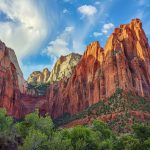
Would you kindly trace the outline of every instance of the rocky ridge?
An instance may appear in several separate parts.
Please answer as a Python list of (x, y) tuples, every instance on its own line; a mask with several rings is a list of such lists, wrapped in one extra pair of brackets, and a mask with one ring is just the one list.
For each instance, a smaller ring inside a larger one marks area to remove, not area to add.
[(54, 66), (54, 68), (53, 68), (49, 77), (48, 80), (49, 83), (53, 83), (61, 80), (64, 78), (70, 78), (72, 74), (74, 69), (80, 60), (81, 59), (81, 55), (80, 55), (76, 53), (72, 53), (65, 56), (62, 56), (59, 58)]
[(65, 56), (61, 56), (57, 61), (54, 66), (51, 72), (46, 68), (41, 72), (39, 71), (35, 71), (29, 76), (28, 81), (27, 79), (28, 84), (39, 84), (48, 83), (52, 83), (62, 80), (64, 78), (69, 78), (72, 74), (73, 71), (75, 67), (79, 61), (81, 57), (81, 55), (75, 53), (71, 53), (71, 54)]
[(55, 118), (62, 115), (67, 112), (72, 115), (78, 113), (87, 107), (95, 103), (99, 102), (99, 100), (111, 96), (115, 92), (117, 88), (121, 88), (125, 91), (131, 91), (138, 95), (148, 97), (150, 96), (150, 49), (147, 38), (142, 28), (142, 22), (138, 19), (134, 19), (128, 24), (122, 25), (118, 28), (115, 29), (108, 39), (103, 50), (98, 42), (94, 42), (89, 45), (86, 50), (80, 61), (76, 67), (74, 72), (67, 82), (65, 79), (55, 84), (50, 85), (48, 95), (47, 93), (48, 105), (48, 111), (50, 115)]
[(27, 80), (28, 84), (38, 84), (47, 83), (48, 77), (49, 79), (50, 71), (49, 72), (48, 68), (44, 68), (42, 72), (40, 71), (35, 71), (32, 73), (31, 74), (28, 78)]

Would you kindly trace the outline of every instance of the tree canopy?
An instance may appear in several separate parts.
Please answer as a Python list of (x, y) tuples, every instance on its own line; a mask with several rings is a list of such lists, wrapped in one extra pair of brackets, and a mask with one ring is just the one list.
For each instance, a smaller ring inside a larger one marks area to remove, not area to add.
[(142, 150), (150, 150), (150, 126), (142, 124), (133, 124), (133, 132), (126, 134), (117, 135), (109, 128), (107, 124), (101, 121), (95, 120), (91, 125), (85, 126), (77, 126), (70, 128), (55, 128), (51, 118), (47, 115), (44, 117), (40, 116), (38, 111), (27, 115), (23, 121), (18, 122), (14, 122), (13, 118), (7, 115), (5, 109), (0, 109), (0, 149), (5, 150), (18, 150), (16, 149), (25, 150)]

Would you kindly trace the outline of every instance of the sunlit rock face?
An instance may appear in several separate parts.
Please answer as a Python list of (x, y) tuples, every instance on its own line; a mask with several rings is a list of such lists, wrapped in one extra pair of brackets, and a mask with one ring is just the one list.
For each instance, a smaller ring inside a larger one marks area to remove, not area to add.
[(61, 56), (57, 61), (54, 66), (54, 67), (51, 72), (48, 69), (48, 68), (43, 69), (42, 73), (41, 71), (34, 71), (29, 77), (27, 81), (30, 84), (37, 84), (48, 83), (52, 83), (62, 80), (64, 77), (69, 78), (72, 74), (73, 71), (75, 67), (79, 61), (81, 57), (81, 55), (73, 53), (70, 54), (65, 56)]
[(138, 95), (148, 97), (150, 96), (150, 49), (147, 38), (142, 28), (142, 22), (138, 19), (134, 19), (128, 24), (122, 25), (118, 28), (115, 29), (108, 39), (103, 50), (98, 42), (94, 42), (89, 45), (86, 50), (80, 61), (77, 65), (73, 73), (69, 79), (65, 78), (59, 82), (55, 84), (51, 84), (47, 95), (48, 103), (48, 110), (50, 114), (55, 118), (62, 115), (66, 112), (68, 112), (71, 114), (75, 114), (79, 112), (85, 108), (97, 102), (101, 99), (111, 96), (115, 92), (118, 87), (126, 91), (131, 91)]
[(59, 58), (54, 66), (54, 67), (51, 72), (50, 77), (49, 75), (48, 82), (51, 83), (56, 82), (62, 80), (63, 78), (67, 78), (71, 77), (73, 71), (76, 65), (77, 65), (81, 58), (81, 55), (75, 53), (71, 53), (71, 54), (64, 56), (62, 56)]
[(40, 71), (34, 71), (29, 77), (27, 81), (29, 84), (37, 84), (46, 83), (49, 77), (50, 73), (51, 72), (47, 69), (49, 68), (44, 68), (42, 72)]
[(16, 55), (14, 51), (15, 50), (13, 50), (9, 48), (9, 52), (8, 55), (9, 53), (9, 58), (10, 60), (15, 66), (17, 72), (18, 82), (19, 88), (21, 92), (21, 93), (25, 93), (26, 91), (27, 83), (24, 79), (23, 74), (20, 68)]

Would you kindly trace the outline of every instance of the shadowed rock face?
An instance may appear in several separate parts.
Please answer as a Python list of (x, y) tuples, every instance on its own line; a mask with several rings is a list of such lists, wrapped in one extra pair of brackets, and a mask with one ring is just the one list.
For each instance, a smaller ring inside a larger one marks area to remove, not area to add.
[(26, 83), (23, 77), (23, 75), (18, 63), (15, 53), (12, 49), (6, 47), (4, 43), (0, 41), (0, 107), (6, 108), (8, 114), (13, 116), (18, 119), (24, 117), (26, 113), (27, 114), (32, 112), (36, 109), (34, 108), (39, 108), (41, 113), (45, 113), (45, 109), (47, 107), (44, 105), (46, 102), (46, 98), (43, 96), (36, 97), (38, 96), (27, 95), (26, 90)]
[(86, 50), (80, 61), (76, 67), (75, 70), (69, 79), (65, 79), (55, 84), (50, 85), (48, 95), (47, 93), (48, 105), (48, 110), (50, 114), (55, 118), (62, 115), (63, 113), (68, 112), (71, 114), (75, 114), (79, 112), (85, 108), (97, 102), (101, 99), (111, 96), (115, 92), (118, 87), (126, 91), (131, 91), (138, 95), (150, 97), (150, 48), (145, 34), (142, 28), (142, 22), (138, 19), (133, 19), (130, 24), (122, 25), (118, 28), (117, 27), (109, 38), (104, 49), (100, 47), (99, 42), (94, 42), (89, 45)]
[(5, 46), (5, 44), (0, 41), (0, 107), (2, 107), (6, 108), (9, 114), (13, 114), (14, 108), (14, 104), (15, 106), (16, 100), (20, 97), (20, 93), (22, 93), (26, 91), (26, 84), (19, 66), (18, 63), (16, 56), (13, 50), (10, 49)]

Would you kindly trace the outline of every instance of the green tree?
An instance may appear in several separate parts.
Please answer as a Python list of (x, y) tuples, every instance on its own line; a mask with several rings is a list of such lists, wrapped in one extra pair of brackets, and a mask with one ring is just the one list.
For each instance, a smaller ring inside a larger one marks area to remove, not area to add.
[(71, 142), (75, 150), (94, 150), (98, 149), (99, 138), (97, 134), (89, 128), (81, 126), (77, 126), (73, 128), (72, 128), (70, 132), (70, 134)]
[(39, 113), (40, 112), (36, 111), (30, 114), (26, 115), (25, 120), (16, 124), (16, 127), (18, 131), (24, 139), (29, 133), (30, 129), (33, 129), (41, 131), (43, 133), (49, 137), (47, 138), (51, 138), (53, 130), (53, 123), (50, 117), (51, 116), (46, 115), (45, 117), (39, 116)]
[(150, 126), (141, 124), (134, 124), (133, 127), (134, 132), (135, 136), (143, 142), (146, 140), (150, 138)]
[(22, 146), (20, 146), (20, 149), (23, 150), (46, 150), (48, 146), (47, 140), (47, 136), (45, 134), (38, 130), (32, 129), (26, 137)]
[(16, 149), (18, 145), (19, 136), (16, 131), (14, 127), (13, 121), (12, 117), (8, 116), (7, 117), (6, 110), (4, 109), (0, 109), (0, 148), (1, 150), (12, 149)]
[(109, 139), (102, 141), (99, 145), (99, 150), (113, 150), (114, 145), (113, 144), (112, 140), (110, 139)]
[(13, 124), (13, 121), (12, 117), (6, 115), (6, 110), (4, 109), (0, 109), (0, 131), (4, 131), (9, 129)]
[(53, 135), (53, 137), (51, 141), (50, 142), (49, 149), (56, 150), (74, 150), (72, 145), (71, 140), (69, 129), (63, 129), (56, 131)]
[(110, 138), (115, 138), (114, 134), (112, 132), (109, 128), (106, 123), (102, 122), (103, 121), (94, 120), (93, 123), (92, 129), (97, 132), (97, 133), (99, 136), (101, 140), (112, 139)]
[(141, 150), (139, 148), (139, 144), (140, 144), (138, 139), (130, 135), (124, 135), (119, 138), (118, 139), (118, 140), (115, 146), (114, 145), (114, 150)]

